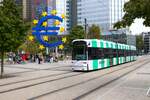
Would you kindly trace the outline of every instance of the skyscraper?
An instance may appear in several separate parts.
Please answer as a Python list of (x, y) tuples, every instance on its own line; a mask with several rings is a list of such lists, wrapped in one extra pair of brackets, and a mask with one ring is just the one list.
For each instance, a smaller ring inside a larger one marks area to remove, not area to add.
[(31, 8), (32, 14), (32, 19), (39, 19), (42, 13), (42, 12), (47, 11), (48, 5), (48, 1), (46, 0), (32, 0), (31, 4), (32, 6), (32, 10)]
[[(57, 16), (61, 16), (62, 14), (66, 15), (66, 0), (55, 0), (56, 3), (55, 6), (56, 4)], [(66, 17), (60, 26), (65, 28), (65, 30), (67, 29), (67, 26)], [(67, 34), (67, 32), (66, 31), (63, 33), (62, 34)], [(60, 33), (58, 33), (60, 34), (62, 33)]]
[[(110, 29), (111, 30), (113, 29), (113, 25), (122, 18), (124, 14), (123, 9), (125, 2), (129, 0), (73, 0), (71, 1), (76, 1), (76, 4), (73, 5), (76, 5), (76, 9), (77, 9), (75, 13), (77, 12), (77, 24), (80, 25), (84, 25), (84, 20), (86, 17), (87, 21), (88, 26), (91, 26), (93, 24), (99, 25), (103, 32), (103, 34), (108, 33)], [(73, 19), (71, 18), (71, 20), (75, 20)], [(71, 12), (73, 11), (72, 9)]]
[[(32, 19), (39, 19), (43, 11), (49, 12), (47, 13), (50, 14), (52, 10), (56, 10), (57, 12), (57, 16), (60, 16), (61, 18), (61, 14), (65, 14), (66, 16), (66, 0), (32, 0)], [(63, 22), (60, 26), (62, 26), (66, 28), (66, 20), (65, 18)], [(48, 23), (49, 26), (53, 25), (54, 20), (53, 22), (53, 20), (49, 20)], [(62, 33), (64, 34), (67, 32)]]
[(67, 14), (68, 17), (67, 18), (67, 26), (68, 30), (67, 28), (68, 31), (73, 27), (77, 25), (77, 0), (67, 0), (67, 9), (66, 7), (67, 11), (66, 10)]
[[(31, 1), (33, 0), (22, 0), (23, 10), (23, 18), (28, 21), (31, 21), (32, 19), (32, 9), (31, 11), (32, 7)], [(20, 0), (18, 0), (18, 1), (19, 1)]]

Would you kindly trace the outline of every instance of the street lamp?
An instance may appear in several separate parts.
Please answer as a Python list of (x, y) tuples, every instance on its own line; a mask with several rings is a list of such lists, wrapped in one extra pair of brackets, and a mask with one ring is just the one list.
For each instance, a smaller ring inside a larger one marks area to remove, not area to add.
[(88, 19), (84, 18), (84, 24), (85, 28), (84, 26), (85, 30), (85, 39), (87, 39), (87, 27), (88, 23), (87, 25), (87, 20)]

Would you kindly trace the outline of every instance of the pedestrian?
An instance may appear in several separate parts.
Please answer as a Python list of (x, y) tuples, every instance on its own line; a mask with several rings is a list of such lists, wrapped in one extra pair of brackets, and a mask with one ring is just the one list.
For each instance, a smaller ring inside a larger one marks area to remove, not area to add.
[(41, 60), (39, 55), (37, 53), (36, 58), (38, 62), (38, 64), (41, 64)]
[(38, 61), (38, 64), (41, 64), (42, 59), (42, 55), (38, 55), (37, 57)]
[(16, 54), (14, 52), (12, 56), (13, 64), (16, 64)]

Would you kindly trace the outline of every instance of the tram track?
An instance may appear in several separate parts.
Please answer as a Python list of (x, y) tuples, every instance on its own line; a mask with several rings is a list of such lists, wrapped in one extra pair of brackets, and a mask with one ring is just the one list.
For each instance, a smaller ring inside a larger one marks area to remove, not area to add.
[[(31, 81), (39, 79), (46, 78), (54, 76), (62, 75), (70, 73), (73, 73), (69, 71), (67, 72), (56, 74), (49, 75), (35, 78), (28, 79), (19, 81), (13, 82), (2, 84), (0, 84), (0, 87), (3, 86), (11, 85), (19, 83)], [(57, 68), (61, 68), (59, 67), (54, 67)], [(44, 70), (48, 70), (46, 69), (41, 69)], [(58, 71), (56, 70), (51, 70), (54, 71)], [(117, 71), (120, 70), (119, 68)], [(124, 66), (127, 67), (129, 66)], [(142, 61), (141, 60), (141, 62), (142, 62)], [(123, 66), (123, 68), (124, 68), (124, 67)], [(50, 69), (51, 69), (51, 68), (50, 67)], [(26, 72), (26, 71), (25, 70), (25, 72)], [(28, 71), (27, 70), (27, 72), (28, 72)], [(19, 72), (18, 71), (18, 73), (19, 73)], [(9, 75), (9, 74), (8, 73), (8, 75)], [(11, 75), (12, 75), (12, 74), (11, 73)]]
[(143, 63), (145, 64), (140, 65), (133, 69), (123, 74), (118, 77), (111, 80), (95, 88), (79, 96), (73, 99), (74, 100), (79, 100), (89, 95), (90, 94), (91, 94), (96, 91), (114, 82), (129, 74), (134, 71), (135, 71), (140, 68), (144, 65), (148, 64), (149, 62), (150, 61)]
[[(0, 94), (4, 93), (18, 90), (26, 88), (31, 87), (42, 84), (47, 83), (54, 82), (52, 81), (57, 81), (63, 79), (69, 78), (77, 76), (84, 74), (89, 74), (87, 73), (78, 73), (80, 74), (71, 75), (63, 77), (58, 78), (45, 81), (36, 83), (35, 84), (31, 84), (19, 87), (7, 90), (3, 91), (0, 92)], [(63, 89), (55, 90), (49, 94), (53, 93), (58, 92), (58, 91), (73, 87), (84, 83), (90, 81), (91, 81), (98, 78), (102, 77), (108, 74), (113, 73), (120, 70), (124, 69), (133, 65), (136, 65), (134, 64), (127, 66), (121, 68), (108, 73), (106, 73), (97, 77), (87, 80), (87, 81), (72, 85), (72, 86), (61, 88)], [(0, 86), (2, 86), (11, 85), (19, 83), (28, 81), (32, 81), (32, 79), (28, 80), (24, 80), (20, 82), (19, 81), (17, 82), (11, 83), (13, 84), (9, 83), (8, 83), (4, 85), (4, 84)], [(73, 73), (71, 72), (66, 72), (66, 75), (68, 73)], [(37, 78), (38, 79), (45, 78), (43, 77), (39, 78), (41, 77)], [(140, 63), (143, 61), (139, 62)], [(65, 73), (61, 73), (64, 74), (65, 74)], [(51, 77), (53, 76), (48, 76)]]
[(67, 74), (72, 72), (65, 72), (63, 73), (55, 74), (43, 76), (41, 77), (33, 78), (20, 81), (13, 82), (4, 84), (0, 84), (0, 87), (4, 86), (11, 85), (19, 83), (31, 81), (39, 79), (51, 77), (56, 76)]
[(45, 81), (36, 83), (35, 84), (31, 84), (19, 87), (7, 90), (1, 91), (0, 90), (0, 94), (3, 94), (4, 93), (13, 91), (22, 89), (35, 86), (38, 85), (51, 82), (63, 79), (68, 78), (75, 76), (78, 76), (82, 74), (86, 74), (84, 73), (78, 73), (80, 74), (69, 75), (71, 76), (66, 76), (58, 78)]
[[(7, 74), (8, 76), (20, 74), (34, 72), (43, 70), (44, 71), (62, 71), (60, 70), (55, 70), (53, 69), (62, 68), (66, 68), (70, 66), (65, 67), (67, 66), (56, 67), (50, 68), (41, 69), (33, 68), (17, 67), (15, 66), (16, 67), (12, 66), (14, 67), (5, 66), (5, 67), (10, 68), (14, 68), (23, 69), (27, 69), (27, 71), (24, 71), (12, 73)], [(66, 70), (62, 70), (65, 71), (66, 71)], [(69, 70), (67, 70), (67, 71), (68, 71)]]
[[(54, 90), (50, 92), (45, 93), (35, 97), (29, 99), (27, 100), (32, 100), (37, 99), (44, 96), (56, 93), (67, 89), (75, 87), (79, 85), (85, 84), (86, 83), (100, 78), (105, 76), (116, 72), (123, 69), (129, 68), (131, 65), (127, 66), (126, 66), (116, 70), (106, 73), (102, 75), (100, 75), (96, 77), (83, 81), (79, 83), (68, 86), (58, 89)], [(149, 61), (145, 61), (145, 62), (134, 69), (124, 74), (117, 78), (106, 83), (102, 85), (95, 89), (100, 89), (99, 88), (107, 85), (115, 81), (128, 74), (134, 71), (139, 68), (140, 68), (140, 66), (144, 65), (148, 63), (149, 63)], [(89, 94), (91, 94), (89, 93), (96, 90), (94, 89), (95, 90), (91, 90), (91, 91), (84, 95), (78, 96), (80, 97), (75, 98), (75, 100), (79, 100), (79, 98), (81, 98)], [(140, 61), (139, 63), (138, 61), (138, 64), (142, 62), (144, 61)], [(131, 64), (134, 65), (136, 64)]]
[(24, 69), (36, 71), (43, 70), (52, 70), (53, 72), (54, 69), (61, 68), (66, 68), (70, 66), (67, 66), (55, 67), (42, 69), (34, 68), (30, 68), (20, 67), (12, 66), (14, 67), (6, 66), (4, 67), (11, 68)]

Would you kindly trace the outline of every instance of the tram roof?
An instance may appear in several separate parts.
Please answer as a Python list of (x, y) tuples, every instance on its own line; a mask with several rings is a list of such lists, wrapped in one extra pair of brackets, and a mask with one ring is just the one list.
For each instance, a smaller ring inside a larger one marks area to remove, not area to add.
[(109, 48), (118, 49), (116, 48), (120, 49), (131, 50), (136, 50), (136, 47), (131, 45), (123, 44), (114, 42), (101, 39), (75, 39), (77, 40), (73, 40), (73, 42), (80, 41), (85, 41), (87, 43), (88, 47), (98, 47), (105, 48)]

